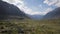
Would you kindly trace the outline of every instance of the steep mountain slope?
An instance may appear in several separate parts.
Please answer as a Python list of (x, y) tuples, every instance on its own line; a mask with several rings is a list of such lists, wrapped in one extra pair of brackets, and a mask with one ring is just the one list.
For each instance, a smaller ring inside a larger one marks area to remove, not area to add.
[(44, 18), (51, 19), (55, 19), (60, 18), (60, 7), (58, 8), (57, 8), (54, 10), (48, 13), (44, 16)]
[(0, 19), (5, 19), (6, 18), (13, 17), (17, 18), (18, 16), (21, 17), (25, 17), (23, 18), (27, 17), (25, 13), (20, 10), (20, 9), (13, 5), (6, 2), (4, 2), (0, 0)]

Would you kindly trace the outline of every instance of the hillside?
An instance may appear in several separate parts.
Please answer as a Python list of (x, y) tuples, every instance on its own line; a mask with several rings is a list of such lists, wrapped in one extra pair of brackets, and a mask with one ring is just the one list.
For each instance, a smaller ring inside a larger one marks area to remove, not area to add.
[(55, 19), (60, 18), (60, 7), (57, 8), (50, 12), (45, 15), (44, 18), (49, 19)]
[[(4, 2), (0, 0), (0, 19), (5, 19), (15, 17), (13, 18), (18, 18), (18, 17), (25, 18), (27, 17), (27, 15), (17, 7), (13, 5), (6, 2)], [(17, 16), (17, 17), (16, 17), (16, 16)]]

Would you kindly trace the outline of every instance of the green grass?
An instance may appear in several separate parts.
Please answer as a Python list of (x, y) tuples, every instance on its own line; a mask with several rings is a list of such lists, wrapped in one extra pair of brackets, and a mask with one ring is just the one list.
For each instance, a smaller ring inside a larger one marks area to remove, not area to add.
[[(4, 20), (6, 21), (1, 20), (0, 23), (0, 27), (3, 26), (5, 31), (7, 28), (8, 31), (12, 31), (10, 32), (6, 32), (7, 34), (11, 33), (12, 34), (20, 34), (18, 32), (19, 28), (22, 28), (24, 32), (23, 34), (60, 34), (60, 19), (56, 19), (48, 20), (35, 20), (28, 19), (24, 20), (12, 20), (8, 21)], [(0, 30), (1, 32), (1, 28)], [(4, 24), (1, 24), (2, 23)], [(6, 26), (7, 26), (7, 27), (6, 28)]]

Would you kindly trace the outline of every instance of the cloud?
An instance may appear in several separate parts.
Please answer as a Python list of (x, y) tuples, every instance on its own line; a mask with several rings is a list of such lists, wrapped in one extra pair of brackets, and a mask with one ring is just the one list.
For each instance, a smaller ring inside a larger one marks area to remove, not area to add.
[(55, 6), (60, 7), (60, 0), (58, 0), (58, 1), (55, 5)]
[[(44, 15), (48, 13), (48, 12), (52, 10), (52, 8), (48, 8), (44, 11), (43, 12), (39, 11), (35, 11), (26, 6), (23, 0), (2, 0), (11, 4), (12, 4), (16, 5), (19, 9), (26, 13), (27, 14), (34, 15), (38, 14), (36, 15)], [(39, 5), (40, 8), (43, 8), (41, 7), (43, 6)]]
[(48, 1), (50, 0), (46, 0), (43, 2), (49, 5), (52, 5), (56, 3), (58, 1), (56, 0), (52, 0)]
[(47, 8), (45, 11), (45, 15), (46, 14), (54, 9), (50, 8)]
[(21, 0), (2, 0), (11, 4), (14, 4), (15, 5), (19, 3), (22, 4), (24, 2)]
[(45, 3), (49, 5), (49, 6), (54, 5), (58, 7), (60, 7), (60, 0), (46, 0), (42, 3)]
[[(28, 9), (28, 11), (26, 13), (31, 14), (31, 15), (35, 15), (36, 14), (36, 15), (46, 15), (47, 13), (53, 10), (52, 8), (47, 8), (45, 11), (42, 12), (41, 11), (32, 11), (32, 9)], [(29, 12), (28, 12), (29, 11)]]
[(39, 12), (41, 11), (37, 12), (39, 11), (35, 11), (27, 7), (22, 0), (2, 0), (11, 4), (12, 4), (16, 5), (19, 9), (23, 11), (27, 14), (33, 15), (38, 14), (43, 15), (44, 12)]

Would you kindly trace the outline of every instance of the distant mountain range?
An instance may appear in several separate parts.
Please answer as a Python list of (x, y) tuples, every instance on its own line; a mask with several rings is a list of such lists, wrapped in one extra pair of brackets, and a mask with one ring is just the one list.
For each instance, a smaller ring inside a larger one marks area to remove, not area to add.
[(39, 19), (37, 20), (46, 19), (59, 19), (60, 17), (60, 7), (57, 8), (51, 11), (45, 15), (30, 15), (30, 18), (33, 19)]
[(30, 15), (28, 16), (32, 19), (39, 20), (43, 18), (43, 15)]
[(60, 7), (57, 8), (50, 12), (45, 15), (43, 19), (55, 19), (60, 18)]
[(4, 2), (0, 0), (0, 19), (3, 19), (12, 17), (15, 18), (13, 17), (17, 18), (18, 16), (22, 18), (23, 18), (27, 17), (25, 13), (20, 10), (20, 9), (13, 5), (6, 2)]
[(4, 2), (0, 0), (0, 19), (7, 19), (11, 18), (9, 19), (14, 18), (14, 19), (16, 18), (20, 19), (19, 18), (23, 19), (26, 18), (36, 19), (40, 20), (41, 19), (55, 19), (60, 18), (60, 7), (56, 8), (55, 10), (51, 11), (45, 15), (44, 16), (42, 15), (28, 15), (26, 14), (17, 7), (13, 5), (6, 2)]

